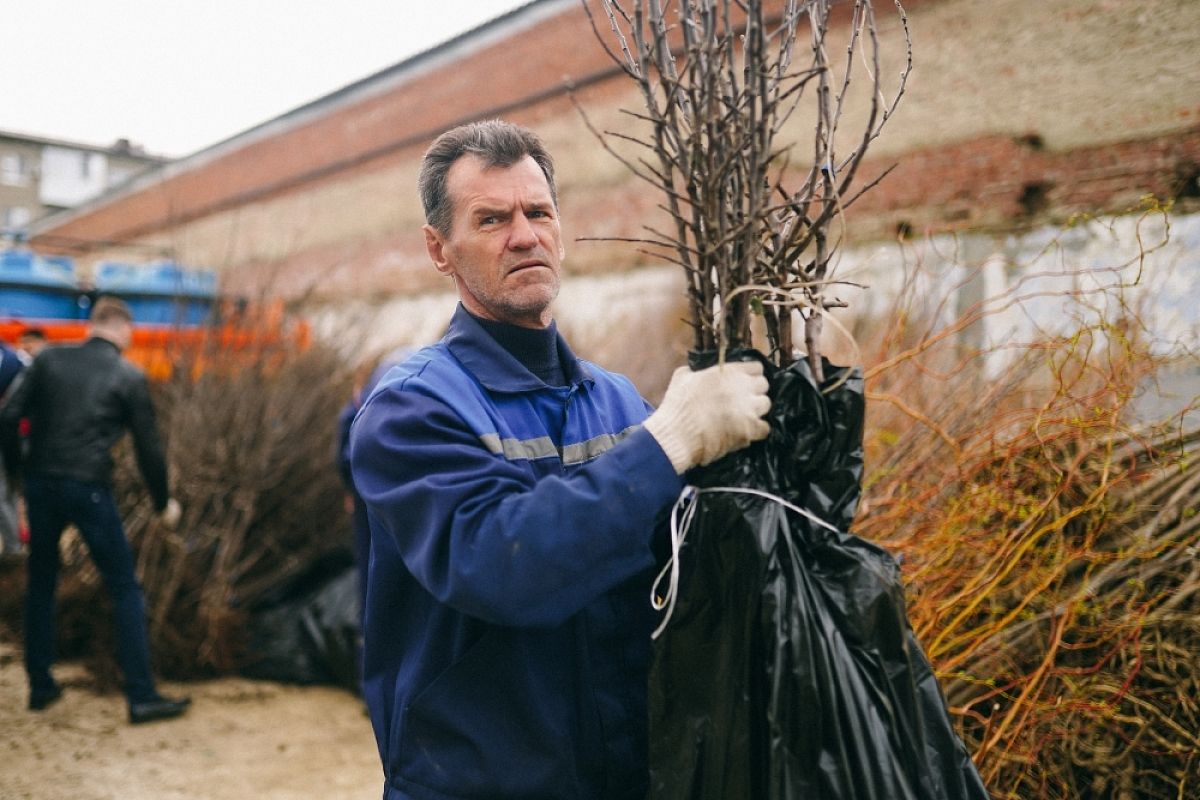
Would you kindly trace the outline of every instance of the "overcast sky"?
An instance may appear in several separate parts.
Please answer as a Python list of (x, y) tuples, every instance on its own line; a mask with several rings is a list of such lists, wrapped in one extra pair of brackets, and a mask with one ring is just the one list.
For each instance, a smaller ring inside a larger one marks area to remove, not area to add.
[(523, 0), (129, 0), (9, 0), (0, 16), (4, 29), (0, 50), (0, 129), (105, 146), (124, 137), (157, 155), (180, 156), (194, 152), (429, 48), (527, 2)]

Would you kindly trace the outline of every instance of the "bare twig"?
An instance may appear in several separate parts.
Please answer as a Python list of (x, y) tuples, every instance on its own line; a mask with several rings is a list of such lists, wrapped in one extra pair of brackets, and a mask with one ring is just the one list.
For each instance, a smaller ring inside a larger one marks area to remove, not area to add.
[[(819, 381), (824, 376), (819, 343), (827, 309), (845, 304), (822, 296), (843, 235), (830, 233), (841, 225), (845, 208), (882, 179), (882, 174), (848, 197), (867, 149), (894, 112), (912, 68), (911, 41), (904, 12), (896, 2), (907, 60), (890, 100), (881, 76), (881, 42), (871, 0), (856, 0), (846, 25), (846, 59), (835, 66), (827, 53), (835, 6), (834, 0), (788, 0), (769, 17), (762, 0), (688, 0), (670, 11), (660, 0), (601, 1), (609, 26), (603, 32), (584, 1), (594, 31), (609, 55), (639, 87), (646, 111), (635, 115), (649, 130), (639, 134), (606, 132), (603, 136), (635, 143), (653, 152), (658, 167), (635, 163), (606, 146), (633, 173), (662, 191), (673, 235), (655, 234), (654, 246), (671, 246), (685, 274), (697, 350), (752, 346), (750, 315), (763, 313), (769, 354), (781, 367), (794, 360), (792, 316), (800, 308), (808, 359)], [(795, 151), (780, 139), (783, 124), (810, 97), (816, 119), (809, 166), (803, 169), (797, 189), (784, 186), (793, 177), (786, 163)], [(850, 106), (865, 108), (865, 125), (844, 150), (840, 129)], [(797, 64), (799, 31), (807, 25), (809, 63)], [(853, 74), (859, 58), (865, 66), (862, 80)], [(786, 289), (786, 303), (774, 290)]]

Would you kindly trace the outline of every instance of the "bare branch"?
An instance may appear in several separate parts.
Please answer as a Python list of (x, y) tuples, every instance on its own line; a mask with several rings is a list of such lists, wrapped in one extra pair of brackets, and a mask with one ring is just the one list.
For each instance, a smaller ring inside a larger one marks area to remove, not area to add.
[[(877, 138), (902, 97), (912, 65), (911, 38), (903, 8), (895, 1), (907, 56), (898, 87), (890, 102), (881, 79), (882, 48), (873, 2), (856, 0), (844, 30), (845, 61), (834, 64), (829, 55), (833, 0), (790, 0), (774, 5), (768, 20), (762, 0), (682, 0), (670, 9), (664, 0), (603, 0), (616, 45), (605, 50), (628, 63), (646, 108), (627, 114), (638, 125), (637, 131), (608, 132), (603, 136), (636, 144), (648, 151), (645, 159), (618, 158), (631, 172), (656, 187), (666, 197), (660, 206), (675, 231), (641, 243), (675, 251), (672, 259), (685, 269), (696, 349), (752, 346), (750, 316), (763, 313), (770, 355), (782, 366), (792, 360), (792, 309), (802, 308), (807, 353), (816, 376), (821, 377), (820, 340), (827, 310), (845, 306), (845, 302), (824, 296), (845, 232), (844, 211), (891, 170), (859, 187), (857, 174), (870, 144)], [(815, 128), (805, 167), (798, 176), (789, 168), (796, 146), (780, 139), (786, 122), (802, 107), (812, 108)], [(839, 130), (851, 106), (866, 120), (846, 151), (839, 150)], [(797, 36), (806, 31), (810, 60), (798, 64)], [(593, 32), (605, 36), (593, 20)]]

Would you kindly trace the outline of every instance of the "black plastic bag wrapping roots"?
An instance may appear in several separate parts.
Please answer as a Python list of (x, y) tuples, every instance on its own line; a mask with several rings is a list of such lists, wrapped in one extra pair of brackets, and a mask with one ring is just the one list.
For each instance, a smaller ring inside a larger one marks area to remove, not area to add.
[[(819, 392), (805, 361), (781, 371), (763, 361), (772, 387), (769, 439), (689, 474), (695, 508), (678, 561), (678, 585), (670, 618), (655, 643), (649, 686), (651, 799), (933, 800), (989, 797), (952, 725), (939, 685), (908, 624), (897, 562), (886, 550), (848, 533), (861, 492), (864, 388), (859, 371), (826, 366), (828, 395)], [(693, 354), (694, 369), (714, 362), (712, 354)], [(755, 352), (739, 352), (728, 358), (762, 358)], [(727, 488), (765, 492), (776, 499)]]

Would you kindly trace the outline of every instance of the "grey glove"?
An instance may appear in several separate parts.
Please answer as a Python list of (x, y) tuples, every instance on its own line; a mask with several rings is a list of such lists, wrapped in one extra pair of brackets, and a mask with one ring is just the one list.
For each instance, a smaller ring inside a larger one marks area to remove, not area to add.
[(760, 362), (731, 362), (697, 371), (684, 367), (675, 370), (660, 407), (645, 421), (645, 427), (654, 437), (680, 476), (692, 467), (709, 463), (726, 454), (767, 436), (770, 425), (762, 418), (769, 410), (768, 385)]

